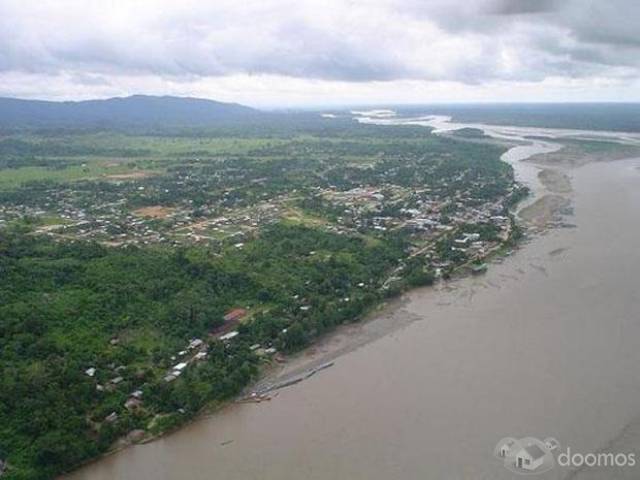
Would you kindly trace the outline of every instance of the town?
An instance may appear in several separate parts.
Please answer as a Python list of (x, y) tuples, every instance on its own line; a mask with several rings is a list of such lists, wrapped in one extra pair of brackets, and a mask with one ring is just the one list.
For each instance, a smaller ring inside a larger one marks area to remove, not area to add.
[[(27, 219), (35, 225), (35, 232), (59, 240), (93, 241), (112, 247), (158, 245), (174, 246), (200, 244), (221, 253), (227, 245), (242, 249), (245, 241), (255, 237), (264, 226), (283, 221), (296, 222), (342, 235), (361, 235), (383, 239), (390, 231), (408, 234), (411, 243), (408, 254), (426, 254), (436, 269), (454, 265), (448, 257), (481, 258), (510, 236), (511, 223), (506, 210), (527, 192), (510, 181), (508, 167), (504, 163), (486, 172), (469, 169), (472, 158), (447, 158), (452, 153), (418, 151), (424, 142), (443, 149), (438, 143), (452, 143), (434, 137), (427, 140), (410, 139), (399, 152), (385, 153), (386, 140), (377, 139), (373, 145), (360, 139), (330, 143), (323, 139), (303, 137), (284, 142), (268, 142), (263, 147), (239, 153), (210, 152), (211, 158), (175, 158), (161, 174), (151, 169), (141, 170), (128, 162), (130, 173), (112, 174), (70, 182), (29, 182), (0, 192), (0, 226)], [(438, 239), (455, 237), (458, 232), (475, 235), (454, 238), (449, 252), (434, 248)], [(476, 156), (497, 147), (477, 146)], [(484, 233), (473, 232), (473, 224)], [(155, 161), (166, 165), (169, 160)], [(375, 130), (373, 126), (359, 128)]]
[[(203, 410), (231, 400), (258, 401), (271, 398), (264, 390), (247, 396), (246, 388), (268, 365), (279, 362), (338, 325), (364, 318), (374, 307), (408, 289), (431, 284), (458, 272), (483, 273), (487, 257), (511, 248), (520, 233), (510, 210), (528, 192), (514, 181), (511, 167), (500, 160), (504, 145), (436, 136), (421, 127), (392, 127), (337, 123), (319, 116), (305, 132), (283, 127), (279, 134), (241, 131), (229, 137), (145, 137), (84, 133), (66, 136), (51, 158), (37, 144), (37, 137), (19, 136), (0, 141), (0, 148), (11, 146), (11, 168), (6, 169), (0, 191), (0, 241), (4, 316), (14, 320), (4, 325), (2, 359), (15, 379), (5, 385), (37, 385), (43, 375), (62, 403), (51, 403), (49, 393), (38, 394), (31, 402), (16, 403), (12, 386), (1, 389), (0, 398), (15, 414), (8, 422), (11, 442), (28, 454), (17, 461), (9, 457), (9, 469), (31, 468), (54, 473), (101, 453), (130, 443), (148, 440), (189, 420)], [(62, 408), (67, 415), (49, 414), (40, 431), (57, 432), (44, 437), (31, 430), (26, 411), (47, 410)], [(35, 366), (47, 358), (43, 373)], [(39, 275), (28, 274), (36, 264)]]

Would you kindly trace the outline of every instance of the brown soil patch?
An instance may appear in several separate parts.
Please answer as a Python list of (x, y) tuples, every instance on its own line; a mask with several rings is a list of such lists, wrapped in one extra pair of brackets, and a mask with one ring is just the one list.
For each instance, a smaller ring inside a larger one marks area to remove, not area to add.
[(105, 178), (115, 180), (125, 180), (140, 179), (149, 177), (153, 175), (153, 172), (143, 171), (135, 171), (135, 172), (120, 174), (116, 174), (106, 175)]
[(160, 206), (148, 206), (150, 207), (145, 207), (134, 210), (133, 213), (139, 216), (154, 218), (165, 218), (176, 210), (175, 208)]

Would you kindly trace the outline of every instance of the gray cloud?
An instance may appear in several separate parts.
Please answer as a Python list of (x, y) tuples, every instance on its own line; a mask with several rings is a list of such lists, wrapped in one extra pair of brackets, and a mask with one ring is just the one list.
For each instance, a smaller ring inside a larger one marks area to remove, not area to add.
[(107, 85), (113, 76), (157, 75), (179, 82), (205, 77), (221, 77), (238, 74), (257, 75), (267, 74), (306, 79), (360, 82), (406, 79), (460, 82), (473, 85), (491, 81), (541, 81), (549, 77), (639, 77), (640, 68), (640, 3), (635, 0), (395, 0), (262, 0), (201, 2), (158, 0), (91, 2), (75, 0), (44, 0), (32, 3), (21, 0), (0, 0), (0, 73), (21, 72), (43, 75), (67, 74), (83, 85)]
[(490, 14), (503, 15), (516, 15), (541, 13), (555, 11), (559, 3), (557, 0), (495, 0), (487, 3), (486, 12)]

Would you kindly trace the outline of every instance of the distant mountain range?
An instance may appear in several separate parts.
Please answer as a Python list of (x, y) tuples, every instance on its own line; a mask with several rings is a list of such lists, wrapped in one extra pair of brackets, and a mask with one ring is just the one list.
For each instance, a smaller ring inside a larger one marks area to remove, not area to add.
[(267, 115), (255, 109), (234, 103), (226, 103), (203, 99), (183, 97), (134, 95), (127, 97), (98, 100), (58, 102), (52, 101), (28, 100), (0, 97), (0, 128), (123, 128), (134, 127), (151, 128), (174, 127), (200, 127), (253, 119)]
[[(303, 130), (307, 128), (347, 128), (352, 124), (348, 110), (334, 110), (341, 115), (329, 119), (321, 117), (319, 111), (282, 111), (278, 113), (269, 113), (235, 103), (226, 103), (204, 99), (185, 97), (136, 95), (100, 100), (74, 101), (63, 102), (6, 98), (0, 97), (0, 131), (27, 129), (41, 129), (45, 130), (66, 129), (113, 130), (145, 132), (177, 132), (190, 129), (200, 130), (209, 127), (225, 127), (259, 128), (266, 132), (285, 128), (291, 130)], [(384, 106), (395, 110), (401, 115), (411, 116), (432, 114), (449, 115), (457, 122), (540, 127), (640, 132), (640, 103), (553, 103), (521, 104), (458, 104), (444, 105)]]

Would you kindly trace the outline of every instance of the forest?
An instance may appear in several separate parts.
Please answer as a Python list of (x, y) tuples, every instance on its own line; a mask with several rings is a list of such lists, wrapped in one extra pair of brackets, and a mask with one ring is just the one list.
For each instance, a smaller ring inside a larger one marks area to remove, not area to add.
[[(298, 226), (276, 224), (243, 251), (236, 250), (219, 257), (194, 249), (112, 249), (89, 243), (60, 243), (20, 232), (3, 230), (0, 236), (0, 344), (0, 448), (12, 466), (6, 478), (48, 478), (106, 450), (119, 437), (136, 428), (157, 430), (195, 415), (208, 401), (230, 399), (256, 374), (258, 358), (247, 347), (258, 342), (287, 352), (303, 347), (309, 340), (343, 321), (357, 319), (376, 299), (375, 289), (357, 288), (358, 283), (373, 285), (403, 252), (400, 241), (370, 245), (358, 238), (348, 238)], [(213, 339), (208, 360), (169, 385), (162, 381), (163, 373), (170, 365), (170, 357), (188, 338), (205, 337), (222, 323), (224, 311), (236, 306), (247, 307), (252, 318), (242, 326), (238, 340), (227, 346)], [(131, 413), (123, 407), (130, 390), (143, 389), (144, 407)], [(95, 384), (106, 383), (117, 373), (125, 379), (112, 390), (98, 391)], [(113, 411), (120, 415), (116, 424), (103, 421)], [(83, 373), (91, 366), (97, 370), (94, 378)], [(110, 339), (120, 339), (115, 346)]]

